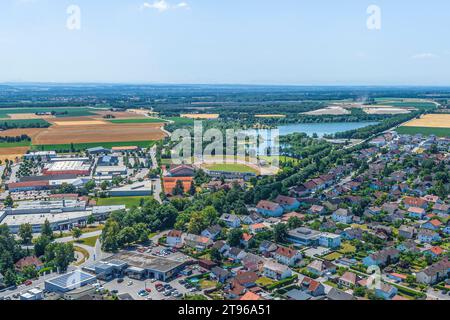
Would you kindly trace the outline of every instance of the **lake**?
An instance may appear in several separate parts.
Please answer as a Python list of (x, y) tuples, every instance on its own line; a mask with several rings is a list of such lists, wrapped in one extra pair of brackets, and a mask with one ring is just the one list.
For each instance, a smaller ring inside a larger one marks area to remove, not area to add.
[[(282, 136), (297, 133), (305, 133), (309, 136), (312, 136), (315, 132), (319, 137), (323, 137), (324, 135), (347, 131), (362, 128), (368, 126), (377, 124), (379, 122), (334, 122), (330, 123), (318, 123), (300, 124), (282, 125), (278, 127), (279, 135)], [(261, 155), (265, 154), (266, 150), (272, 148), (272, 139), (277, 135), (275, 129), (262, 129), (258, 130), (249, 130), (245, 132), (253, 132), (253, 134), (257, 133), (262, 139), (256, 151), (257, 154)]]

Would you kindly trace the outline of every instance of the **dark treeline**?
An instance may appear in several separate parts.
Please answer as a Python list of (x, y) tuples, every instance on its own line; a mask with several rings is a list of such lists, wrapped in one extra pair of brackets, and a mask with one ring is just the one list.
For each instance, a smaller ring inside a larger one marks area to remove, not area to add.
[(16, 142), (27, 141), (31, 141), (31, 138), (28, 136), (24, 134), (19, 136), (14, 136), (8, 137), (10, 136), (3, 137), (5, 136), (0, 136), (0, 142), (12, 143)]

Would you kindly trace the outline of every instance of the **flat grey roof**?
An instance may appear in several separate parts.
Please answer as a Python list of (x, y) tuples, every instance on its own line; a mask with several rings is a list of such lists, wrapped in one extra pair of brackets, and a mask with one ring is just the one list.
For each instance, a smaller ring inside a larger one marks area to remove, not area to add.
[(95, 281), (96, 277), (84, 272), (77, 270), (72, 272), (61, 275), (46, 281), (45, 282), (49, 283), (62, 289), (72, 289), (77, 287), (84, 283), (91, 281)]
[(169, 259), (151, 256), (147, 254), (134, 252), (123, 251), (116, 254), (105, 261), (109, 262), (110, 261), (119, 260), (127, 262), (130, 266), (162, 272), (164, 273), (170, 271), (183, 265), (183, 262), (176, 261)]

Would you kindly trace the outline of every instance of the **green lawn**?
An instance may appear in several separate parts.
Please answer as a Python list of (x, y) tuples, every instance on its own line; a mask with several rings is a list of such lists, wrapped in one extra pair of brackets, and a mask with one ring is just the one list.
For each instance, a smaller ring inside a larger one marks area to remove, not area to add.
[(336, 260), (342, 257), (342, 254), (337, 252), (332, 252), (334, 253), (331, 253), (323, 257), (325, 260), (332, 261)]
[(420, 127), (416, 127), (404, 126), (399, 128), (395, 130), (400, 134), (404, 134), (413, 135), (417, 134), (430, 135), (435, 135), (441, 137), (450, 137), (450, 128), (442, 128)]
[(256, 170), (246, 165), (242, 164), (228, 164), (224, 163), (226, 164), (215, 164), (205, 165), (205, 168), (214, 171), (232, 172), (249, 173), (255, 173), (256, 175), (257, 171)]
[[(126, 142), (104, 142), (82, 143), (77, 143), (73, 144), (73, 148), (77, 151), (100, 146), (106, 148), (118, 147), (131, 146), (137, 146), (143, 148), (147, 148), (153, 146), (155, 143), (155, 141), (128, 141)], [(56, 151), (63, 152), (71, 150), (71, 144), (55, 144), (53, 145), (33, 145), (33, 150), (46, 151)]]
[(140, 204), (141, 199), (149, 200), (153, 198), (151, 197), (133, 196), (135, 197), (122, 197), (100, 198), (96, 198), (97, 205), (101, 206), (120, 205), (124, 205), (128, 208), (130, 208), (134, 206), (139, 206)]
[(82, 244), (92, 247), (95, 247), (96, 242), (99, 237), (100, 236), (93, 236), (95, 237), (91, 237), (80, 239), (75, 241), (75, 243)]
[(31, 141), (23, 140), (25, 141), (13, 142), (10, 143), (6, 142), (0, 142), (0, 148), (5, 148), (20, 147), (29, 146), (31, 145)]
[(269, 278), (265, 277), (262, 277), (257, 280), (256, 279), (256, 284), (260, 286), (265, 287), (271, 285), (275, 283), (275, 281)]
[(137, 123), (166, 123), (166, 121), (162, 119), (154, 118), (141, 118), (137, 119), (118, 119), (114, 120), (114, 119), (108, 121), (112, 123), (118, 124)]
[(338, 251), (343, 254), (350, 253), (354, 253), (356, 252), (356, 248), (352, 245), (349, 243), (343, 243), (342, 246), (342, 248)]

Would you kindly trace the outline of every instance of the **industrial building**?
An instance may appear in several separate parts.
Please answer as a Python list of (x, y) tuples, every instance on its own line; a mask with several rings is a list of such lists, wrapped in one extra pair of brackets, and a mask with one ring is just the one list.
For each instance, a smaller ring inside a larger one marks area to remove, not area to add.
[(151, 181), (144, 181), (142, 182), (137, 182), (129, 185), (121, 186), (123, 187), (114, 188), (109, 191), (109, 195), (112, 197), (133, 196), (148, 196), (152, 195), (153, 190), (153, 186)]
[(185, 266), (184, 262), (177, 261), (165, 258), (156, 257), (143, 253), (123, 251), (105, 260), (105, 262), (111, 263), (113, 261), (121, 261), (126, 263), (127, 267), (124, 272), (131, 278), (140, 279), (151, 278), (163, 281), (165, 281), (177, 275)]
[(45, 290), (51, 292), (60, 293), (62, 294), (89, 284), (96, 282), (96, 277), (90, 274), (79, 270), (74, 271), (70, 272), (45, 281)]
[(43, 175), (54, 175), (69, 174), (73, 174), (79, 176), (86, 176), (90, 175), (91, 164), (87, 162), (83, 159), (78, 159), (74, 160), (66, 158), (62, 158), (65, 160), (54, 159), (44, 167), (43, 171)]

